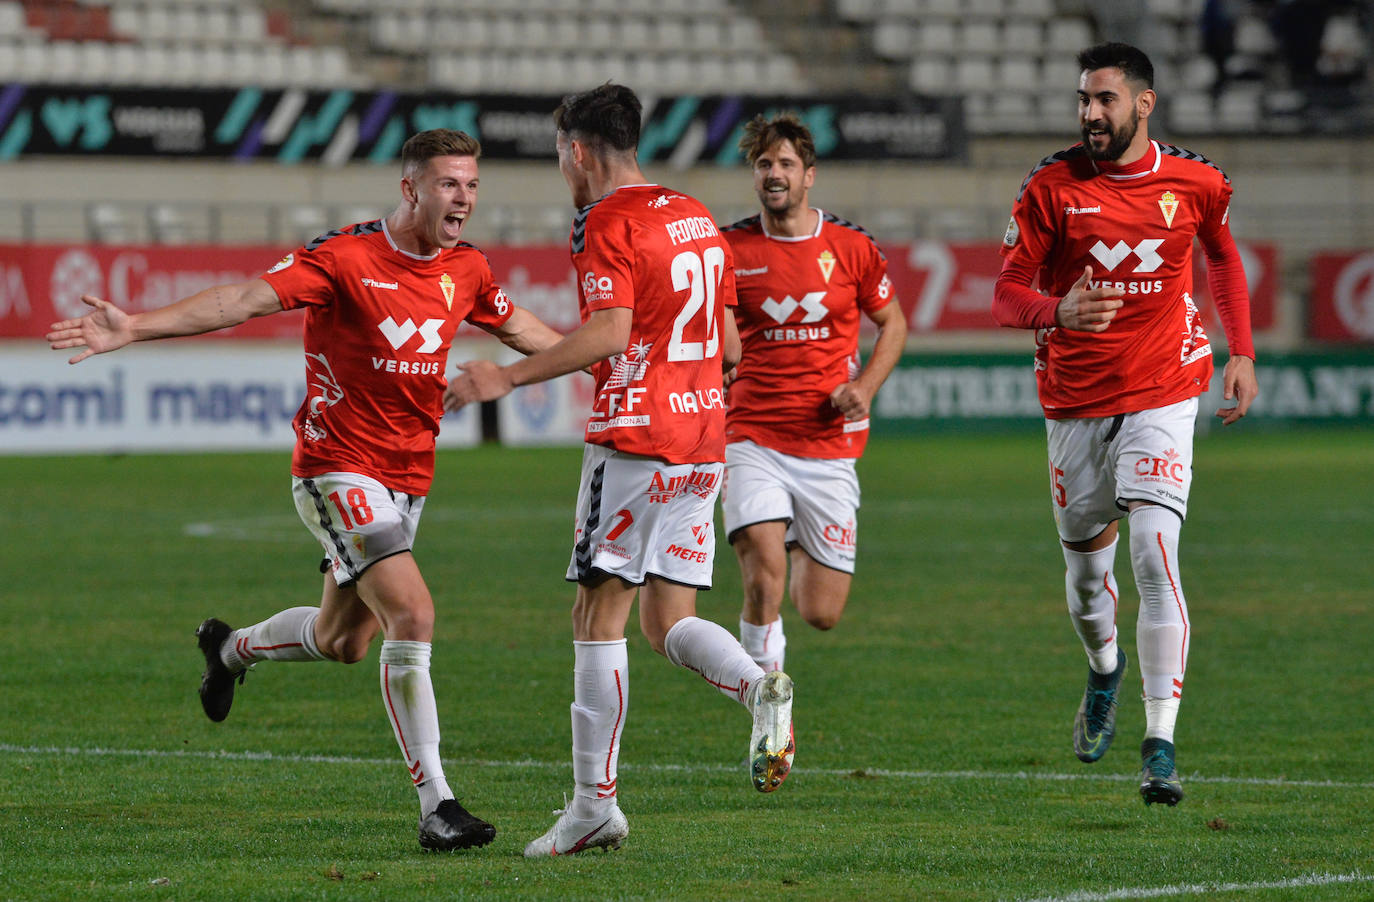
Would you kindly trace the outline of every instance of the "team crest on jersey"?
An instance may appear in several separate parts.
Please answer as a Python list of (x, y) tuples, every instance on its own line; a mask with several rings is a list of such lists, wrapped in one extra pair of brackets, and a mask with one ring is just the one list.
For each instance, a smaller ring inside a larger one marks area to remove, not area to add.
[(444, 297), (447, 309), (451, 310), (454, 297), (455, 287), (454, 281), (448, 273), (443, 273), (439, 280), (440, 287)]
[(278, 272), (292, 265), (294, 261), (294, 254), (289, 253), (267, 271), (269, 274)]
[(824, 279), (828, 284), (836, 264), (836, 259), (833, 253), (829, 249), (825, 249), (817, 259), (818, 264), (822, 273)]
[(1174, 218), (1179, 206), (1176, 196), (1170, 191), (1166, 191), (1161, 197), (1158, 203), (1163, 215), (1167, 227), (1171, 228)]

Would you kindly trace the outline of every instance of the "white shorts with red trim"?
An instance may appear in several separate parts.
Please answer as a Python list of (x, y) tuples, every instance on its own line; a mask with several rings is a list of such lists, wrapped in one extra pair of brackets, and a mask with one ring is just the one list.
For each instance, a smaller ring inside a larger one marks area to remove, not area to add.
[(301, 519), (324, 548), (329, 568), (340, 587), (351, 584), (372, 564), (384, 558), (412, 549), (425, 498), (392, 491), (370, 477), (349, 472), (333, 472), (307, 478), (292, 477), (293, 496)]
[(650, 575), (697, 588), (710, 589), (715, 549), (714, 507), (724, 473), (722, 463), (671, 464), (589, 443), (585, 445), (576, 516), (575, 546), (565, 578), (582, 583), (603, 574), (615, 575), (631, 585), (642, 585)]
[(731, 541), (740, 529), (763, 522), (784, 521), (788, 524), (785, 540), (789, 547), (797, 545), (821, 565), (850, 574), (854, 573), (860, 489), (853, 458), (823, 459), (788, 455), (746, 440), (726, 445), (726, 481), (722, 493), (722, 508), (726, 535)]
[(1052, 505), (1060, 538), (1068, 543), (1091, 540), (1124, 514), (1132, 500), (1159, 504), (1185, 519), (1192, 476), (1193, 440), (1198, 398), (1192, 398), (1166, 407), (1102, 418), (1047, 420), (1047, 432)]

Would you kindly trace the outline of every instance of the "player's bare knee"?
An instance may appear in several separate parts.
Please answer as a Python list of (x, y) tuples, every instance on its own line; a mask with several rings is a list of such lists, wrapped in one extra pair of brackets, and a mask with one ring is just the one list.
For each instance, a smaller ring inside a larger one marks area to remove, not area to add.
[(370, 637), (363, 637), (352, 634), (342, 634), (337, 636), (325, 637), (316, 641), (321, 653), (327, 658), (340, 663), (349, 664), (357, 663), (366, 657), (370, 644)]
[(842, 610), (825, 611), (810, 611), (802, 613), (803, 619), (812, 627), (822, 631), (827, 631), (832, 629), (840, 622)]

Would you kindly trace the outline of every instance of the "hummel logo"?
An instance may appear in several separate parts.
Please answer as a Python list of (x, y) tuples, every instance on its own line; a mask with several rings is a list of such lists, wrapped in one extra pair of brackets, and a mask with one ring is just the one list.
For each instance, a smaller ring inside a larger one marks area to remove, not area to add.
[(398, 290), (398, 282), (385, 282), (368, 277), (364, 277), (360, 280), (363, 286), (389, 290)]
[(789, 295), (779, 302), (770, 297), (760, 305), (763, 311), (780, 324), (785, 323), (799, 307), (807, 312), (801, 323), (815, 322), (824, 319), (829, 310), (823, 303), (824, 291), (807, 293), (799, 303)]
[(1101, 239), (1090, 249), (1090, 254), (1103, 265), (1108, 272), (1112, 271), (1134, 251), (1141, 263), (1132, 271), (1138, 273), (1147, 273), (1155, 271), (1164, 261), (1155, 251), (1163, 243), (1163, 239), (1144, 239), (1132, 249), (1124, 240), (1120, 240), (1109, 249)]
[(757, 267), (757, 268), (741, 269), (737, 268), (735, 271), (736, 278), (765, 274), (769, 271), (767, 266)]

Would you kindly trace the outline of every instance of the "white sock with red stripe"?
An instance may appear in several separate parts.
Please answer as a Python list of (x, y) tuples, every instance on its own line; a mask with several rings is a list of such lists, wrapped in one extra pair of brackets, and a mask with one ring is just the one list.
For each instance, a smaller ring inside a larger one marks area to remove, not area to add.
[(1088, 656), (1092, 668), (1098, 673), (1109, 674), (1115, 671), (1117, 664), (1117, 640), (1116, 618), (1119, 593), (1113, 570), (1117, 543), (1115, 539), (1109, 546), (1094, 552), (1079, 552), (1061, 546), (1066, 565), (1066, 594), (1071, 620)]
[(1129, 513), (1131, 558), (1140, 597), (1140, 604), (1137, 626), (1137, 642), (1145, 697), (1167, 699), (1180, 697), (1186, 666), (1190, 638), (1187, 610), (1179, 574), (1178, 547), (1181, 522), (1176, 514), (1158, 505), (1144, 505)]
[(232, 632), (220, 650), (221, 660), (231, 672), (237, 672), (261, 660), (288, 661), (304, 661), (327, 660), (316, 645), (314, 630), (320, 611), (318, 607), (302, 606), (284, 610), (261, 622)]
[(574, 641), (574, 701), (571, 706), (573, 767), (576, 786), (572, 807), (572, 816), (585, 820), (601, 816), (615, 804), (620, 741), (628, 705), (628, 660), (626, 639), (610, 641)]
[(384, 640), (380, 654), (381, 687), (384, 703), (396, 738), (420, 798), (422, 816), (432, 812), (442, 800), (453, 798), (443, 772), (439, 754), (440, 733), (430, 673), (431, 642)]
[(780, 616), (770, 624), (758, 625), (740, 619), (740, 643), (753, 660), (765, 671), (782, 670), (784, 665), (786, 639), (783, 630), (783, 622)]
[(664, 639), (665, 655), (672, 663), (695, 671), (726, 696), (745, 704), (747, 687), (765, 675), (763, 670), (726, 629), (713, 622), (692, 616), (678, 621), (668, 631)]

